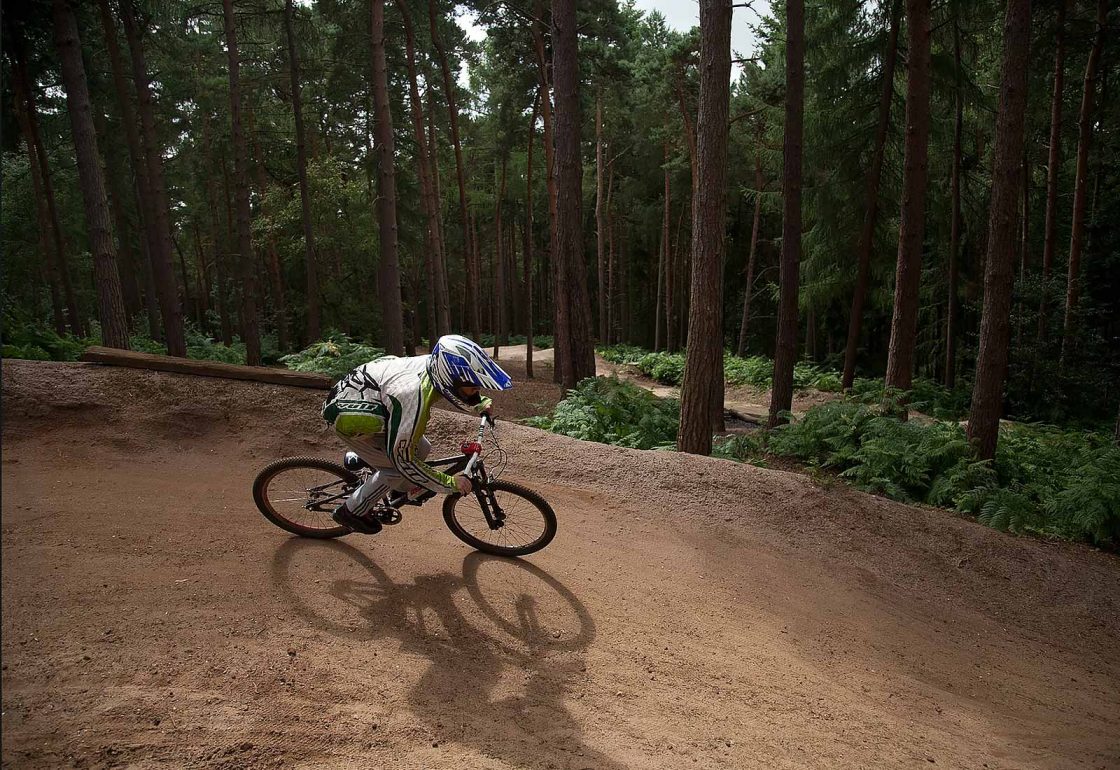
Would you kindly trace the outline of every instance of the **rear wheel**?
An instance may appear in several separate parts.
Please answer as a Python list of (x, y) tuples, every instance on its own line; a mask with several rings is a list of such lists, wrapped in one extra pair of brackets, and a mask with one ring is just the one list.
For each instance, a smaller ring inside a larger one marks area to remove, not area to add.
[[(533, 553), (546, 547), (556, 534), (557, 526), (556, 516), (550, 505), (535, 492), (512, 482), (498, 480), (487, 485), (497, 502), (497, 511), (491, 511), (499, 520), (496, 527), (492, 527), (483, 510), (483, 504), (476, 493), (466, 496), (452, 494), (445, 499), (443, 513), (446, 524), (455, 536), (472, 547), (487, 553), (504, 556), (521, 556)], [(483, 494), (490, 508), (488, 495)]]
[(258, 474), (253, 486), (254, 499), (261, 513), (275, 525), (287, 531), (301, 536), (315, 538), (334, 538), (352, 532), (349, 528), (338, 525), (331, 517), (332, 511), (345, 500), (359, 482), (357, 476), (338, 464), (317, 458), (296, 457), (279, 460), (269, 465)]

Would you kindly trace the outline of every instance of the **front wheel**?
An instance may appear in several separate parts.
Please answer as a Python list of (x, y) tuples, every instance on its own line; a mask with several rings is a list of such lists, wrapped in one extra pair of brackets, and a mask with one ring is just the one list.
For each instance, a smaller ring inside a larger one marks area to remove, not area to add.
[(334, 538), (350, 533), (351, 529), (338, 525), (331, 517), (331, 513), (352, 491), (360, 482), (357, 476), (338, 464), (317, 458), (297, 457), (281, 459), (270, 464), (258, 474), (253, 486), (254, 499), (261, 513), (276, 526), (300, 536), (315, 538)]
[[(482, 492), (466, 496), (454, 493), (445, 499), (443, 509), (445, 523), (455, 536), (477, 550), (501, 556), (522, 556), (536, 552), (547, 546), (556, 534), (557, 526), (556, 516), (550, 505), (538, 493), (511, 482), (499, 480), (489, 483)], [(490, 510), (491, 516), (487, 518), (484, 505)], [(497, 502), (496, 508), (490, 503), (491, 499)]]

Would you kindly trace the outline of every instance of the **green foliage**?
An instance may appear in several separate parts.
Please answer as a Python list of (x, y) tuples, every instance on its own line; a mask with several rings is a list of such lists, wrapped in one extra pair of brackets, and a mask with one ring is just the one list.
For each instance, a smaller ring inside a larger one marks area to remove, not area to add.
[(14, 358), (34, 360), (76, 361), (88, 345), (100, 344), (99, 328), (95, 324), (89, 337), (81, 338), (68, 334), (62, 336), (13, 303), (9, 295), (4, 294), (2, 298), (4, 307), (3, 320), (3, 346), (0, 354), (4, 358)]
[(338, 378), (360, 365), (384, 356), (386, 352), (382, 349), (351, 340), (344, 333), (338, 332), (329, 335), (327, 339), (314, 343), (301, 351), (281, 357), (280, 361), (288, 368), (296, 371), (321, 373)]
[(773, 361), (763, 356), (752, 356), (744, 358), (729, 355), (725, 355), (724, 363), (725, 379), (730, 385), (749, 385), (762, 388), (768, 388), (772, 379), (773, 371)]
[(622, 365), (635, 364), (644, 356), (650, 352), (645, 349), (637, 346), (625, 344), (620, 344), (611, 346), (598, 348), (597, 351), (603, 358), (609, 362)]
[(662, 384), (679, 386), (683, 379), (686, 358), (683, 353), (667, 353), (659, 352), (646, 354), (635, 364), (639, 370)]
[(1100, 434), (1029, 425), (1015, 425), (1004, 428), (994, 464), (975, 460), (963, 428), (954, 423), (903, 422), (874, 406), (849, 399), (813, 407), (799, 420), (767, 434), (731, 438), (718, 443), (717, 455), (754, 462), (765, 454), (795, 458), (814, 467), (828, 468), (861, 489), (906, 502), (922, 502), (976, 515), (983, 524), (1006, 530), (1085, 540), (1104, 546), (1120, 545), (1120, 449)]
[(672, 447), (675, 443), (679, 424), (679, 401), (672, 399), (660, 399), (648, 391), (632, 383), (611, 378), (589, 378), (582, 381), (546, 416), (528, 419), (526, 424), (579, 439), (643, 449)]
[[(951, 390), (927, 378), (915, 378), (905, 400), (909, 408), (942, 420), (962, 419), (967, 415), (971, 396), (971, 383), (963, 383)], [(852, 394), (865, 403), (872, 404), (893, 400), (902, 401), (901, 394), (887, 394), (882, 380), (858, 378), (853, 383)]]
[[(618, 345), (607, 348), (600, 348), (598, 353), (613, 363), (634, 365), (639, 371), (663, 384), (679, 386), (683, 380), (685, 353), (649, 352), (633, 345)], [(724, 374), (726, 383), (733, 386), (746, 385), (769, 389), (773, 374), (773, 361), (763, 356), (753, 356), (742, 358), (725, 353), (724, 360)], [(797, 363), (794, 372), (794, 386), (800, 389), (813, 388), (824, 391), (840, 391), (840, 373), (804, 363)]]
[[(217, 361), (224, 363), (245, 365), (246, 360), (245, 344), (236, 338), (230, 347), (212, 339), (204, 333), (192, 322), (187, 322), (185, 326), (185, 334), (187, 345), (187, 357), (192, 359)], [(132, 350), (155, 354), (166, 354), (167, 350), (163, 342), (152, 339), (147, 330), (146, 321), (141, 321), (137, 332), (130, 337), (129, 343)], [(262, 338), (262, 351), (265, 346), (265, 338)], [(262, 353), (262, 358), (267, 362), (269, 358)]]

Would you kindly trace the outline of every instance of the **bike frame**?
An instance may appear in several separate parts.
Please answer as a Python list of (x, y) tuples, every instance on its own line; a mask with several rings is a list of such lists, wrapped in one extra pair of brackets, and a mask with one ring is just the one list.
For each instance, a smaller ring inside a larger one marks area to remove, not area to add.
[[(493, 490), (489, 485), (490, 480), (485, 468), (482, 457), (482, 443), (487, 423), (494, 431), (493, 418), (482, 416), (475, 441), (461, 443), (461, 454), (432, 460), (425, 461), (428, 466), (441, 469), (450, 476), (462, 473), (471, 479), (474, 492), (490, 529), (495, 530), (503, 526), (505, 514), (498, 502)], [(349, 495), (348, 491), (343, 494), (333, 496), (324, 500), (316, 500), (315, 508), (332, 503), (336, 505)], [(399, 510), (404, 500), (393, 507)], [(318, 487), (309, 491), (321, 491), (324, 487)], [(431, 499), (425, 496), (422, 500)]]

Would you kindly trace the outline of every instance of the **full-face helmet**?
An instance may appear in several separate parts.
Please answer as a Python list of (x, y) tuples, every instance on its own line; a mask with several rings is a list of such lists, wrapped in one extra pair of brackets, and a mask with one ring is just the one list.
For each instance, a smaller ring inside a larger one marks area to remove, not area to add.
[(471, 407), (479, 403), (480, 398), (477, 394), (471, 397), (464, 396), (459, 389), (466, 386), (489, 390), (506, 390), (513, 386), (512, 380), (479, 345), (467, 338), (459, 335), (445, 335), (438, 340), (430, 355), (427, 372), (434, 386), (444, 398), (463, 411), (470, 411)]

